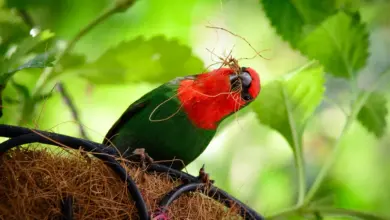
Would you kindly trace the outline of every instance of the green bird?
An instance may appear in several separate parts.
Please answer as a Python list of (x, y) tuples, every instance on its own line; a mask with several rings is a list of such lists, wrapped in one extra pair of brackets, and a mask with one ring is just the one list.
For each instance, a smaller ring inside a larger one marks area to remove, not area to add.
[(106, 134), (103, 144), (115, 146), (124, 157), (133, 155), (136, 149), (144, 149), (146, 153), (158, 163), (164, 164), (180, 170), (193, 161), (204, 151), (216, 133), (218, 126), (225, 118), (243, 108), (253, 101), (258, 95), (261, 89), (259, 76), (255, 70), (246, 67), (236, 68), (218, 68), (210, 72), (176, 78), (152, 90), (130, 105), (127, 109)]

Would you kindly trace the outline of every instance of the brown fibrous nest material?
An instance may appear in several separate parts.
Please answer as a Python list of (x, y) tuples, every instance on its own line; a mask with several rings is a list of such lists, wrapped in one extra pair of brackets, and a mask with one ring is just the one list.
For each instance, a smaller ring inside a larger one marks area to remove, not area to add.
[[(51, 151), (47, 148), (36, 150), (28, 148), (18, 148), (0, 156), (0, 219), (60, 219), (62, 215), (61, 210), (61, 199), (69, 196), (74, 199), (74, 219), (139, 219), (134, 203), (129, 197), (125, 183), (108, 167), (101, 161), (93, 157), (88, 161), (76, 151), (70, 154), (63, 151)], [(183, 195), (169, 206), (168, 215), (169, 219), (241, 219), (234, 208), (230, 209), (204, 195), (196, 192)], [(156, 210), (158, 203), (163, 196), (181, 183), (173, 180), (166, 174), (150, 174), (143, 172), (138, 166), (127, 166), (126, 168), (129, 174), (135, 181), (141, 192), (150, 211)]]

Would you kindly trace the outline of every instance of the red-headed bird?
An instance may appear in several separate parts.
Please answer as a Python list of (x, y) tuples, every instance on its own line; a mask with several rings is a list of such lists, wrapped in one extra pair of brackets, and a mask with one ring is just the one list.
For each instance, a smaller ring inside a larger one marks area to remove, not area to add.
[[(207, 73), (176, 78), (164, 84), (149, 92), (133, 103), (128, 108), (108, 132), (103, 142), (106, 145), (113, 144), (124, 156), (132, 154), (135, 149), (143, 148), (147, 154), (156, 161), (169, 161), (164, 164), (180, 170), (197, 158), (206, 148), (215, 134), (218, 126), (225, 118), (246, 106), (256, 98), (260, 91), (260, 78), (256, 71), (251, 68), (240, 67), (236, 71), (232, 68), (219, 68)], [(175, 159), (180, 161), (171, 162)]]

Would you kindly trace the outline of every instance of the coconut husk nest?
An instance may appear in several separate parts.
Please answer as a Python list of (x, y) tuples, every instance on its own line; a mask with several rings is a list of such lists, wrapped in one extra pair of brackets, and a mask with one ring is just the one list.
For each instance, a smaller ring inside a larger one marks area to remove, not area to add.
[[(80, 154), (79, 150), (59, 150), (59, 148), (30, 147), (24, 148), (15, 148), (0, 156), (0, 219), (61, 219), (62, 215), (61, 208), (61, 201), (66, 197), (70, 197), (75, 201), (73, 205), (73, 219), (139, 219), (134, 202), (129, 197), (126, 183), (119, 178), (113, 171), (100, 160), (93, 157), (87, 159)], [(220, 203), (200, 193), (195, 192), (182, 195), (170, 205), (167, 214), (170, 219), (242, 219), (235, 208), (227, 208)], [(182, 183), (179, 180), (174, 180), (165, 173), (146, 173), (138, 166), (126, 165), (125, 168), (139, 188), (149, 210), (156, 210), (161, 197)]]

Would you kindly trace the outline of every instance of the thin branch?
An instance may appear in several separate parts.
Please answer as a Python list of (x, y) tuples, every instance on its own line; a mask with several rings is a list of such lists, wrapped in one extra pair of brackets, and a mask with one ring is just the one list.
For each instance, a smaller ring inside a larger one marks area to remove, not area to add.
[(85, 139), (89, 139), (83, 126), (82, 125), (78, 112), (76, 109), (76, 107), (73, 102), (70, 96), (63, 83), (61, 82), (59, 82), (56, 86), (57, 91), (61, 94), (61, 95), (65, 104), (67, 105), (71, 112), (72, 117), (77, 123), (81, 137)]
[(373, 84), (369, 90), (361, 92), (358, 97), (351, 105), (351, 112), (349, 115), (341, 133), (336, 141), (332, 152), (327, 161), (316, 178), (308, 193), (304, 201), (304, 205), (309, 204), (322, 184), (332, 165), (333, 165), (341, 150), (341, 140), (347, 132), (352, 124), (355, 120), (358, 114), (372, 93), (382, 81), (383, 78), (390, 74), (390, 70), (385, 70), (380, 76), (377, 81)]
[(370, 94), (369, 92), (363, 92), (360, 96), (360, 97), (353, 105), (351, 113), (347, 118), (347, 120), (341, 132), (336, 141), (332, 152), (324, 166), (322, 168), (319, 174), (318, 174), (305, 199), (304, 204), (308, 204), (313, 198), (315, 195), (317, 191), (321, 186), (330, 169), (333, 165), (341, 151), (341, 147), (342, 139), (349, 130), (349, 129), (355, 120), (359, 112), (367, 100)]
[[(294, 118), (293, 113), (293, 109), (290, 102), (287, 97), (288, 95), (286, 89), (282, 86), (282, 92), (284, 104), (287, 110), (287, 114), (293, 142), (291, 147), (293, 148), (294, 162), (296, 167), (297, 173), (298, 197), (296, 207), (302, 205), (305, 197), (306, 189), (306, 183), (305, 162), (303, 153), (302, 134)], [(312, 66), (317, 62), (313, 60), (304, 65), (293, 72), (295, 73), (302, 71)]]
[(17, 11), (20, 17), (21, 17), (25, 24), (29, 26), (29, 28), (33, 28), (34, 26), (34, 22), (32, 18), (25, 9), (18, 9), (18, 11)]
[(351, 209), (331, 207), (309, 207), (305, 208), (293, 207), (295, 208), (288, 209), (273, 215), (269, 216), (268, 216), (264, 219), (271, 220), (279, 220), (288, 219), (288, 216), (299, 215), (299, 216), (308, 215), (315, 215), (316, 213), (320, 213), (321, 215), (328, 216), (336, 216), (340, 217), (342, 216), (347, 217), (351, 217), (368, 220), (386, 220), (390, 218), (382, 216), (381, 216), (371, 213)]
[(293, 152), (295, 165), (297, 170), (298, 182), (298, 197), (297, 204), (298, 206), (302, 204), (304, 200), (306, 189), (306, 184), (305, 165), (303, 153), (302, 139), (302, 135), (299, 133), (297, 125), (292, 114), (292, 107), (287, 97), (287, 93), (286, 89), (282, 86), (282, 91), (285, 107), (286, 105), (288, 119), (290, 128), (291, 130), (293, 145)]
[[(61, 61), (74, 47), (76, 43), (90, 31), (98, 25), (113, 15), (119, 12), (123, 12), (136, 2), (136, 0), (123, 0), (118, 2), (115, 6), (108, 10), (104, 13), (96, 18), (87, 25), (82, 29), (71, 39), (69, 43), (64, 50), (60, 53), (54, 66), (54, 67), (47, 69), (41, 75), (36, 84), (33, 94), (33, 96), (37, 96), (41, 93), (43, 89), (50, 77), (56, 69), (56, 65), (58, 65)], [(77, 123), (79, 128), (80, 134), (82, 137), (87, 139), (87, 135), (82, 125), (77, 111), (75, 106), (72, 101), (62, 82), (58, 82), (57, 87), (56, 87), (62, 97), (64, 102), (69, 108), (71, 112), (73, 118)]]
[(389, 219), (388, 217), (380, 216), (375, 214), (362, 211), (355, 210), (342, 208), (328, 207), (316, 207), (314, 208), (309, 208), (305, 210), (302, 210), (302, 212), (307, 213), (320, 213), (327, 216), (339, 216), (339, 217), (343, 216), (347, 216), (361, 219), (374, 220), (385, 220)]
[[(72, 117), (76, 122), (79, 128), (80, 136), (85, 139), (89, 139), (84, 128), (82, 125), (79, 115), (73, 102), (70, 96), (62, 82), (59, 82), (56, 87), (57, 90), (60, 94), (65, 104), (66, 105), (67, 105), (71, 112)], [(34, 27), (34, 23), (32, 18), (25, 9), (20, 9), (19, 8), (18, 13), (23, 20), (25, 24), (29, 26), (29, 28), (33, 28)]]
[(124, 11), (135, 3), (136, 0), (122, 0), (113, 7), (101, 15), (96, 18), (87, 25), (76, 34), (76, 36), (71, 39), (69, 43), (63, 51), (63, 52), (59, 54), (57, 61), (54, 66), (55, 67), (50, 68), (48, 71), (43, 73), (38, 80), (37, 85), (36, 85), (34, 94), (39, 94), (45, 85), (50, 76), (51, 76), (56, 68), (55, 68), (60, 62), (64, 57), (66, 55), (72, 50), (76, 43), (90, 31), (98, 25), (113, 15), (119, 12), (123, 12)]
[(286, 219), (286, 217), (290, 216), (297, 213), (301, 210), (301, 207), (297, 206), (293, 206), (295, 207), (288, 208), (284, 210), (278, 212), (265, 217), (265, 219), (270, 220), (276, 219), (274, 220), (281, 219)]

